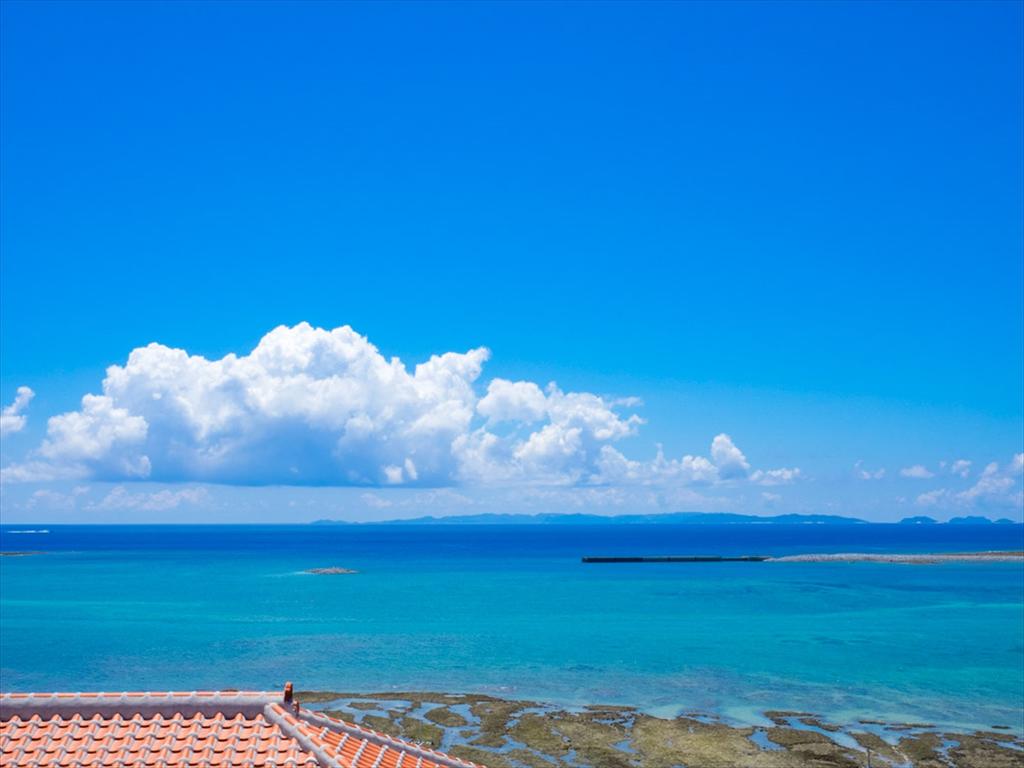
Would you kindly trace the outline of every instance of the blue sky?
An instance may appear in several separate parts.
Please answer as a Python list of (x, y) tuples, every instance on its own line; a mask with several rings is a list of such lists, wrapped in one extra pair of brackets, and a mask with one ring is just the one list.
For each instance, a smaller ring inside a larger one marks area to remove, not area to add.
[[(831, 512), (888, 520), (912, 514), (1022, 516), (1017, 454), (1024, 450), (1024, 235), (1022, 231), (1022, 3), (437, 4), (4, 2), (2, 12), (0, 228), (0, 398), (5, 406), (3, 513), (6, 520), (290, 520), (505, 511), (726, 509), (745, 512)], [(297, 355), (327, 350), (319, 366), (288, 374), (224, 370), (152, 355), (104, 386), (105, 369), (152, 342), (215, 361), (230, 353), (245, 357), (282, 324), (280, 342)], [(436, 355), (489, 349), (487, 362), (448, 360), (443, 385), (415, 377), (414, 366)], [(390, 390), (366, 372), (396, 355), (408, 376)], [(715, 461), (711, 445), (720, 434), (744, 459)], [(301, 331), (302, 322), (327, 330), (351, 326), (358, 336)], [(494, 381), (537, 383), (505, 392)], [(108, 398), (87, 413), (82, 396)], [(365, 367), (345, 367), (354, 348)]]

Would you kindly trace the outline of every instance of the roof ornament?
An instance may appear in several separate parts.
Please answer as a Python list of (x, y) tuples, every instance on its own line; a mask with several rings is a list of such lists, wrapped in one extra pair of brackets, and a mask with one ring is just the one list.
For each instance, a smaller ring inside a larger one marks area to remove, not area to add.
[(291, 703), (293, 700), (293, 685), (290, 681), (286, 683), (284, 689), (284, 703)]

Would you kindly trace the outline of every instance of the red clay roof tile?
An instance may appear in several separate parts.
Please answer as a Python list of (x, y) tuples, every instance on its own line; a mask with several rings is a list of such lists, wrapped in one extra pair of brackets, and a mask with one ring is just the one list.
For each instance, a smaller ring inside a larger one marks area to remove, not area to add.
[(0, 765), (22, 768), (143, 768), (474, 768), (483, 767), (349, 722), (290, 706), (290, 684), (284, 693), (228, 691), (98, 693), (0, 694)]

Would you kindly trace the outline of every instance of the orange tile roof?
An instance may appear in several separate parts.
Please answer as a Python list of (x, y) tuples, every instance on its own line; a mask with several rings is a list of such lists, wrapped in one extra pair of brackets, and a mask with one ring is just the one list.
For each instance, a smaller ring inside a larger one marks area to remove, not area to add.
[(151, 768), (218, 768), (260, 766), (275, 768), (483, 768), (475, 764), (341, 720), (303, 709), (292, 700), (290, 684), (283, 692), (225, 692), (0, 694), (0, 766), (95, 768), (137, 766)]

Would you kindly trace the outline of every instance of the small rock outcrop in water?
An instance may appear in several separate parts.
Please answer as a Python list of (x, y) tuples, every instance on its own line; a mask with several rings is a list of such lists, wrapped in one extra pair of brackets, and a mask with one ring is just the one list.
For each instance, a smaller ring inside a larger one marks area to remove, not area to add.
[(356, 570), (339, 567), (324, 567), (322, 568), (316, 568), (305, 570), (306, 573), (317, 575), (345, 575), (359, 573)]

